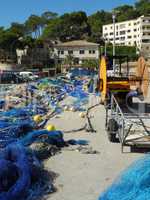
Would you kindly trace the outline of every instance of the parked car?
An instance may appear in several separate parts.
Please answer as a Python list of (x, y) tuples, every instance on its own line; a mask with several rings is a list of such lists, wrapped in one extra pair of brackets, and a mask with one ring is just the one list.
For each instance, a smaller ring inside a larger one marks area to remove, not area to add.
[(4, 73), (0, 74), (0, 84), (11, 84), (15, 83), (15, 84), (24, 82), (23, 78), (16, 73), (14, 72), (2, 72)]
[(18, 74), (23, 77), (22, 78), (26, 81), (34, 81), (38, 79), (40, 77), (37, 75), (33, 74), (33, 72), (25, 71), (21, 72)]

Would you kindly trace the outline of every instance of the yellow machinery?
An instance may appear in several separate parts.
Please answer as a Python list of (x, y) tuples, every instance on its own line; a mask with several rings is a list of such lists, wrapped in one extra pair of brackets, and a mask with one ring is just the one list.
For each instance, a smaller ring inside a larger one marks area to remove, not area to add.
[[(103, 56), (101, 59), (100, 63), (99, 78), (99, 87), (101, 94), (101, 102), (107, 104), (107, 101), (111, 99), (111, 94), (114, 94), (118, 100), (119, 101), (123, 101), (128, 93), (132, 90), (137, 90), (141, 93), (142, 93), (144, 97), (148, 94), (147, 93), (149, 83), (148, 70), (147, 66), (143, 57), (138, 58), (137, 66), (135, 70), (135, 73), (131, 75), (129, 72), (128, 59), (128, 57), (124, 56), (116, 56), (115, 58), (111, 58), (111, 59), (115, 59), (118, 64), (118, 70), (117, 68), (114, 74), (113, 71), (108, 69), (110, 64), (110, 63), (109, 59)], [(122, 61), (124, 61), (124, 65), (122, 67)], [(110, 70), (112, 74), (107, 74)], [(125, 62), (126, 59), (127, 62)]]
[[(109, 58), (103, 56), (100, 61), (99, 78), (99, 89), (101, 93), (101, 102), (105, 105), (106, 111), (106, 127), (108, 138), (111, 142), (115, 142), (119, 140), (122, 146), (122, 152), (124, 145), (148, 144), (150, 147), (150, 131), (148, 132), (143, 120), (147, 120), (150, 119), (150, 112), (146, 109), (146, 105), (142, 106), (143, 102), (138, 104), (139, 110), (135, 109), (135, 104), (134, 98), (138, 98), (138, 101), (146, 98), (148, 91), (149, 81), (149, 77), (148, 68), (145, 61), (143, 57), (138, 58), (137, 66), (131, 67), (129, 69), (128, 62), (128, 57), (124, 56), (117, 56)], [(115, 73), (112, 69), (112, 62), (114, 58), (115, 60), (116, 66)], [(143, 132), (138, 135), (132, 133), (136, 133), (142, 130), (143, 128)], [(138, 128), (137, 132), (136, 132), (136, 128)], [(139, 125), (141, 127), (139, 130)], [(143, 141), (140, 140), (143, 139)]]

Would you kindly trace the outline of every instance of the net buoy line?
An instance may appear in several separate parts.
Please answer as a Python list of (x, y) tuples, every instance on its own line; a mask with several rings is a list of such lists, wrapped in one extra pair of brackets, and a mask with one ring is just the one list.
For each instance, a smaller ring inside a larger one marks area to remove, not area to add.
[(44, 128), (44, 127), (48, 121), (50, 119), (57, 115), (57, 114), (56, 110), (54, 110), (48, 113), (47, 114), (44, 118), (42, 122), (37, 125), (38, 130), (40, 128)]
[(96, 131), (93, 127), (91, 120), (89, 115), (91, 110), (100, 105), (100, 103), (96, 104), (88, 108), (86, 114), (86, 120), (87, 118), (85, 125), (84, 126), (77, 129), (74, 129), (66, 131), (61, 131), (64, 133), (70, 133), (79, 132), (85, 130), (88, 132), (90, 132), (95, 133)]

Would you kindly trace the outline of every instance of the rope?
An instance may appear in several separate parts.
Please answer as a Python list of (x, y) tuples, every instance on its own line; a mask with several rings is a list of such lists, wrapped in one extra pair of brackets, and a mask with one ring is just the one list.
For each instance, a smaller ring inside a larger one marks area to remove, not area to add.
[(88, 132), (90, 132), (95, 133), (96, 131), (93, 127), (91, 120), (89, 116), (90, 111), (96, 107), (100, 105), (100, 103), (96, 104), (95, 105), (88, 108), (86, 114), (87, 121), (84, 126), (77, 129), (74, 129), (66, 131), (62, 131), (62, 132), (67, 133), (72, 133), (79, 132), (85, 130)]

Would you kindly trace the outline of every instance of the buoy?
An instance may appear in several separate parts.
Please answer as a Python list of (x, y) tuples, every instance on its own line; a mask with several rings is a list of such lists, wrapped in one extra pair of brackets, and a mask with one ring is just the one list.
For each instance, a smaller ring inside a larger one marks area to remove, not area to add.
[(71, 106), (70, 111), (75, 112), (76, 110), (73, 106), (72, 108)]
[(88, 89), (87, 88), (84, 84), (83, 89), (84, 90)]
[(85, 118), (85, 113), (81, 112), (80, 114), (79, 112), (79, 116), (82, 118)]
[(54, 125), (50, 125), (50, 124), (46, 127), (47, 131), (52, 131), (56, 130), (56, 129)]
[(64, 108), (64, 111), (68, 111), (69, 109), (68, 105), (67, 107), (66, 105)]
[(42, 120), (42, 119), (41, 115), (35, 115), (33, 118), (33, 120), (37, 123), (41, 122)]

